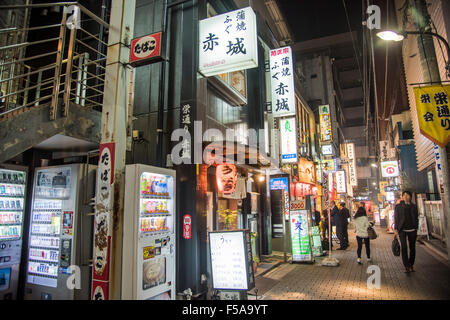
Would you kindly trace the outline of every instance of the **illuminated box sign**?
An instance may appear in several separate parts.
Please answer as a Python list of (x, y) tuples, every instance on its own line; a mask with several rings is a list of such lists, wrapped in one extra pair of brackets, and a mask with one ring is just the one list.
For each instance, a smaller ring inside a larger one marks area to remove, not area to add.
[(133, 39), (131, 42), (130, 54), (130, 58), (129, 63), (134, 67), (145, 65), (150, 63), (157, 62), (162, 60), (161, 51), (161, 43), (162, 33), (158, 32)]
[(354, 143), (350, 143), (348, 144), (347, 145), (347, 154), (349, 159), (348, 166), (348, 171), (350, 186), (356, 186), (358, 185), (356, 167), (356, 163), (354, 151), (355, 147), (354, 148)]
[(340, 193), (345, 193), (346, 191), (346, 186), (345, 171), (337, 171), (336, 174), (336, 180), (337, 192)]
[(319, 106), (320, 129), (321, 141), (324, 142), (330, 141), (332, 140), (332, 136), (331, 117), (330, 112), (329, 105), (321, 105), (323, 106)]
[(331, 144), (325, 144), (327, 145), (322, 145), (322, 154), (325, 155), (332, 155), (333, 153), (333, 149)]
[(270, 64), (271, 84), (272, 106), (272, 112), (275, 117), (295, 114), (295, 99), (294, 76), (292, 56), (292, 49), (289, 47), (275, 49), (270, 51)]
[(273, 177), (275, 178), (270, 178), (270, 190), (284, 190), (284, 198), (285, 206), (284, 210), (285, 220), (289, 220), (289, 207), (290, 209), (289, 202), (290, 202), (289, 195), (289, 178), (287, 177)]
[(258, 67), (257, 42), (256, 16), (251, 7), (237, 10), (199, 21), (199, 72), (206, 77), (228, 72)]
[(280, 126), (281, 160), (282, 163), (293, 163), (297, 162), (297, 145), (296, 134), (295, 117), (284, 119), (280, 119)]
[(394, 185), (392, 186), (386, 186), (384, 187), (384, 191), (389, 192), (396, 191), (400, 191), (400, 186), (398, 185)]
[(382, 177), (395, 177), (399, 176), (399, 172), (398, 161), (384, 161), (386, 162), (381, 162), (381, 165)]

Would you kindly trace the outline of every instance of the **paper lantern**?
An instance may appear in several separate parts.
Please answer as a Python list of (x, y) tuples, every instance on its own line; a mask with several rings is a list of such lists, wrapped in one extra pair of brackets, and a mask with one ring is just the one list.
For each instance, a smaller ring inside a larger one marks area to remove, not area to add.
[(237, 171), (236, 166), (232, 164), (225, 163), (217, 166), (216, 170), (217, 184), (218, 189), (220, 193), (227, 194), (231, 194), (235, 191), (237, 179)]

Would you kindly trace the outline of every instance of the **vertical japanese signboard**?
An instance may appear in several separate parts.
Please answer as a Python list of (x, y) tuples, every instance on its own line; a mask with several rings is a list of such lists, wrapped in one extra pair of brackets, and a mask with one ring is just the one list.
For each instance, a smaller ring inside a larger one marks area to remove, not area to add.
[(429, 139), (444, 149), (450, 140), (450, 114), (448, 104), (449, 106), (450, 85), (436, 85), (434, 86), (415, 87), (414, 90), (420, 132)]
[(349, 178), (350, 186), (357, 186), (357, 180), (356, 165), (356, 161), (354, 151), (354, 143), (348, 143), (347, 146), (347, 153), (349, 161), (348, 162)]
[(345, 171), (340, 170), (342, 171), (336, 171), (336, 183), (337, 193), (345, 193), (346, 191), (346, 186)]
[(292, 49), (289, 47), (275, 49), (270, 51), (270, 64), (271, 84), (272, 106), (272, 112), (275, 117), (291, 115), (295, 115), (295, 96), (294, 79), (292, 55)]
[(435, 161), (437, 177), (437, 180), (440, 192), (443, 193), (443, 174), (441, 164), (441, 158), (438, 145), (436, 144), (434, 144)]
[(211, 76), (223, 73), (253, 68), (258, 66), (257, 41), (256, 16), (251, 7), (247, 7), (242, 9), (237, 10), (199, 21), (199, 72), (205, 76)]
[(110, 209), (111, 198), (113, 190), (114, 176), (114, 167), (115, 143), (105, 143), (100, 145), (99, 155), (100, 153), (97, 177), (97, 186), (94, 225), (94, 252), (91, 299), (96, 300), (109, 300), (109, 281), (111, 236), (110, 223), (112, 207)]
[(297, 144), (296, 135), (295, 116), (290, 118), (282, 119), (280, 121), (280, 126), (281, 160), (282, 163), (293, 163), (297, 162)]
[(291, 245), (292, 249), (292, 261), (303, 262), (307, 262), (312, 261), (311, 239), (310, 234), (310, 223), (307, 210), (299, 210), (297, 211), (291, 211), (290, 216)]
[(329, 105), (320, 105), (319, 108), (320, 131), (321, 142), (328, 142), (332, 140), (332, 136), (331, 117)]
[(389, 142), (386, 140), (379, 142), (380, 146), (380, 159), (381, 161), (385, 161), (389, 160), (390, 154)]
[(191, 157), (192, 152), (191, 149), (192, 141), (191, 143), (192, 124), (191, 105), (189, 104), (184, 104), (181, 108), (181, 116), (180, 123), (181, 127), (185, 130), (186, 135), (183, 140), (182, 145), (181, 156), (184, 161), (185, 159), (185, 163), (191, 163), (192, 155)]

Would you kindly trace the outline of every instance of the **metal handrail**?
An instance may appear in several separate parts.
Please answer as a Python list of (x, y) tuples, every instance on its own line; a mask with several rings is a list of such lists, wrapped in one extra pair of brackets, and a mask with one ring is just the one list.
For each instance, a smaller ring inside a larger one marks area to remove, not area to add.
[[(36, 8), (55, 7), (65, 7), (62, 11), (62, 21), (58, 24), (30, 27), (26, 25), (0, 29), (0, 34), (22, 35), (14, 40), (19, 42), (0, 47), (0, 52), (4, 57), (0, 56), (0, 87), (7, 88), (7, 92), (1, 98), (4, 102), (0, 108), (0, 117), (29, 106), (38, 106), (42, 102), (51, 99), (49, 116), (51, 120), (55, 120), (57, 108), (62, 107), (62, 116), (67, 116), (69, 101), (86, 106), (86, 102), (91, 106), (102, 106), (103, 88), (105, 84), (105, 69), (107, 42), (100, 38), (98, 34), (86, 29), (85, 25), (86, 21), (93, 21), (109, 29), (109, 24), (77, 2), (60, 2), (52, 3), (17, 5), (0, 5), (0, 10), (17, 9), (30, 10)], [(41, 39), (31, 42), (27, 42), (25, 36), (28, 31), (46, 30), (52, 28), (59, 28), (59, 36), (47, 39)], [(28, 57), (24, 56), (25, 48), (35, 45), (53, 42), (57, 42), (57, 50), (43, 53)], [(67, 24), (69, 13), (67, 6), (77, 5), (80, 10), (80, 28), (70, 29)], [(54, 55), (57, 60), (50, 64), (33, 69), (23, 64), (27, 61), (34, 60)], [(89, 52), (100, 59), (94, 60), (89, 59)], [(41, 97), (41, 92), (48, 92), (52, 90), (51, 94)], [(62, 104), (57, 101), (61, 98), (65, 99)], [(88, 45), (85, 41), (91, 41)], [(42, 79), (45, 72), (45, 80)], [(95, 45), (90, 44), (95, 41)], [(53, 72), (52, 76), (48, 77)]]
[(0, 34), (3, 33), (22, 32), (29, 31), (33, 31), (38, 30), (51, 28), (55, 27), (59, 27), (62, 25), (60, 24), (55, 24), (53, 25), (48, 25), (35, 27), (19, 29), (16, 28), (0, 29)]

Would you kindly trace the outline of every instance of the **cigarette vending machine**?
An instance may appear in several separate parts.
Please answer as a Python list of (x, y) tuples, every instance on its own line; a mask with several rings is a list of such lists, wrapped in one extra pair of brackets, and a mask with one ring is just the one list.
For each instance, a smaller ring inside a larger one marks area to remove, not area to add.
[(176, 295), (175, 288), (175, 265), (176, 261), (175, 250), (176, 237), (175, 228), (175, 188), (176, 174), (174, 170), (136, 164), (134, 165), (126, 165), (123, 243), (122, 284), (122, 299), (143, 300), (151, 299), (160, 300), (174, 300)]
[(39, 168), (35, 170), (29, 235), (27, 270), (24, 299), (45, 300), (55, 300), (90, 299), (90, 294), (92, 247), (93, 219), (92, 197), (94, 198), (96, 166), (85, 164), (75, 164), (60, 166)]
[(3, 165), (0, 169), (0, 300), (17, 299), (17, 293), (22, 244), (23, 222), (25, 202), (27, 175), (26, 169), (19, 169), (12, 166)]

